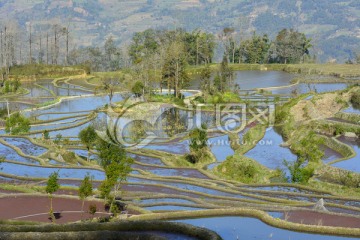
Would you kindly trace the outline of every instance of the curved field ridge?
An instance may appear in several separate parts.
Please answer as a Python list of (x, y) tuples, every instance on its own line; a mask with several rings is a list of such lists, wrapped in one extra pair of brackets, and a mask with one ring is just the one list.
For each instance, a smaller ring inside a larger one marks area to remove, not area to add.
[(223, 209), (209, 210), (189, 211), (180, 212), (164, 213), (158, 213), (146, 214), (135, 216), (130, 217), (130, 219), (135, 221), (140, 220), (147, 220), (149, 221), (153, 219), (170, 220), (174, 220), (196, 218), (208, 217), (225, 216), (236, 216), (249, 217), (256, 218), (269, 225), (275, 227), (295, 231), (328, 235), (344, 236), (355, 237), (360, 237), (360, 228), (331, 227), (318, 225), (309, 225), (290, 222), (277, 218), (272, 217), (267, 213), (263, 211), (253, 209), (237, 208), (232, 209)]
[[(43, 239), (94, 239), (116, 239), (169, 239), (167, 238), (159, 238), (159, 236), (165, 235), (175, 237), (182, 237), (181, 239), (217, 240), (221, 240), (221, 237), (213, 231), (206, 229), (192, 226), (187, 224), (158, 221), (123, 221), (119, 222), (109, 223), (104, 224), (98, 223), (81, 223), (62, 225), (42, 225), (38, 226), (28, 225), (22, 226), (0, 225), (0, 239), (11, 239), (15, 240), (20, 239), (32, 239), (36, 240)], [(105, 232), (105, 236), (101, 234)]]

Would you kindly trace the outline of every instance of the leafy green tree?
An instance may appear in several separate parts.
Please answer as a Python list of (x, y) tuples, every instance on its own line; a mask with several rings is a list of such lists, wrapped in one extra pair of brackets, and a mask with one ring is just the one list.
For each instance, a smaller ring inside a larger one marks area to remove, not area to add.
[(129, 55), (132, 61), (136, 64), (141, 62), (150, 55), (155, 53), (158, 50), (159, 46), (159, 41), (158, 37), (160, 33), (160, 32), (153, 29), (148, 29), (143, 32), (135, 33), (133, 37), (132, 42), (129, 48)]
[(231, 68), (229, 67), (227, 55), (225, 54), (224, 53), (223, 59), (220, 66), (220, 77), (221, 79), (219, 91), (224, 92), (228, 90), (233, 88), (234, 82), (234, 74)]
[(241, 58), (243, 60), (235, 59), (235, 61), (244, 61), (245, 63), (256, 64), (261, 64), (267, 62), (267, 58), (269, 49), (270, 47), (270, 43), (269, 39), (267, 35), (260, 36), (258, 35), (254, 32), (254, 33), (251, 39), (246, 40), (241, 43), (240, 47), (237, 52), (236, 55), (237, 58)]
[[(116, 145), (110, 142), (105, 141), (101, 139), (98, 139), (97, 149), (99, 153), (100, 163), (104, 169), (106, 178), (102, 183), (100, 187), (100, 190), (104, 198), (107, 199), (111, 198), (110, 194), (112, 189), (114, 188), (114, 196), (117, 196), (117, 192), (119, 191), (121, 186), (127, 180), (127, 176), (132, 172), (131, 166), (133, 163), (133, 159), (126, 156), (126, 153), (122, 146)], [(112, 197), (111, 202), (112, 207), (114, 200)]]
[(123, 80), (124, 79), (112, 78), (110, 79), (102, 79), (102, 83), (100, 87), (98, 89), (102, 90), (103, 91), (108, 95), (110, 104), (112, 103), (112, 100), (114, 95), (117, 90), (119, 90), (121, 84), (121, 80)]
[(80, 140), (86, 147), (88, 151), (88, 155), (87, 159), (89, 162), (91, 153), (90, 151), (94, 145), (97, 139), (97, 134), (95, 130), (94, 126), (90, 125), (89, 126), (79, 132), (79, 136), (78, 136)]
[(9, 93), (10, 91), (10, 81), (5, 81), (4, 92), (5, 93)]
[(201, 88), (204, 93), (210, 93), (211, 89), (211, 70), (208, 64), (207, 66), (206, 64), (205, 68), (202, 69), (200, 74)]
[(50, 139), (49, 131), (45, 130), (43, 132), (43, 139), (47, 139), (46, 140)]
[(121, 55), (120, 51), (116, 46), (114, 40), (112, 36), (110, 36), (106, 41), (104, 47), (104, 55), (105, 59), (106, 69), (111, 71), (115, 71), (120, 69), (121, 59)]
[(13, 87), (12, 91), (14, 92), (17, 92), (19, 89), (21, 85), (21, 83), (19, 79), (16, 79), (12, 81), (12, 89)]
[(170, 30), (159, 30), (149, 29), (142, 32), (135, 33), (132, 39), (132, 42), (129, 48), (129, 56), (134, 64), (138, 64), (143, 62), (150, 58), (151, 55), (161, 54), (161, 51), (174, 41), (181, 42), (184, 46), (184, 50), (188, 56), (188, 64), (193, 65), (208, 64), (212, 62), (216, 45), (215, 37), (213, 34), (207, 33), (197, 29), (191, 32), (187, 32), (182, 29)]
[(186, 71), (187, 62), (186, 59), (187, 58), (183, 42), (176, 40), (173, 42), (171, 42), (167, 48), (165, 62), (163, 66), (162, 73), (162, 80), (167, 83), (168, 89), (170, 93), (171, 87), (174, 91), (174, 96), (179, 99), (180, 95), (180, 90), (185, 86), (186, 86), (189, 80), (189, 77)]
[(314, 169), (309, 167), (304, 166), (304, 162), (303, 160), (299, 158), (297, 161), (291, 162), (286, 162), (285, 160), (285, 165), (289, 170), (290, 174), (290, 178), (291, 182), (296, 183), (307, 183), (314, 173)]
[(11, 133), (13, 135), (22, 134), (20, 133), (25, 133), (29, 132), (30, 128), (30, 120), (18, 112), (17, 112), (13, 114), (8, 118), (6, 119), (5, 130), (7, 133)]
[(62, 133), (61, 135), (60, 133), (56, 135), (54, 141), (55, 144), (60, 144), (60, 143), (62, 139)]
[(84, 207), (84, 205), (86, 198), (87, 198), (93, 194), (93, 189), (91, 177), (87, 174), (82, 181), (80, 186), (79, 189), (79, 197), (82, 202), (82, 206), (81, 210), (83, 214)]
[(222, 91), (222, 84), (221, 77), (219, 73), (217, 73), (214, 79), (214, 86), (216, 91)]
[(132, 93), (137, 97), (139, 97), (143, 95), (144, 93), (145, 88), (144, 84), (140, 81), (137, 81), (132, 88)]
[(186, 32), (183, 37), (183, 40), (185, 44), (186, 50), (189, 56), (188, 57), (188, 63), (191, 65), (195, 65), (208, 64), (212, 62), (213, 55), (215, 47), (216, 47), (215, 36), (212, 34), (207, 33), (200, 30), (195, 30), (192, 32)]
[(190, 150), (195, 151), (197, 151), (203, 149), (207, 147), (207, 142), (208, 138), (207, 135), (206, 126), (204, 125), (203, 124), (201, 129), (199, 128), (194, 129), (189, 133), (190, 141)]
[(207, 134), (207, 130), (206, 125), (203, 124), (201, 128), (198, 128), (194, 129), (189, 133), (190, 141), (189, 148), (190, 146), (190, 154), (187, 155), (186, 158), (188, 161), (194, 164), (196, 163), (206, 155), (207, 141), (208, 139)]
[(52, 218), (53, 219), (54, 219), (53, 214), (53, 193), (57, 191), (60, 187), (59, 182), (58, 184), (59, 173), (57, 172), (55, 172), (51, 174), (48, 179), (45, 191), (49, 195), (50, 201), (50, 209), (49, 213)]
[(288, 30), (289, 29), (282, 29), (278, 34), (274, 43), (275, 45), (275, 61), (281, 63), (287, 64), (288, 63), (300, 63), (303, 59), (304, 55), (309, 55), (309, 50), (312, 46), (311, 43), (311, 39), (306, 38), (305, 34), (299, 32), (292, 29)]

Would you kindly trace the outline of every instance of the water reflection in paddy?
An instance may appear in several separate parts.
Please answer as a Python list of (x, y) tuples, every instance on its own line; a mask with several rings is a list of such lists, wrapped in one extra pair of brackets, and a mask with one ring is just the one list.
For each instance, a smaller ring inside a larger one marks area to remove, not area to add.
[(46, 152), (47, 150), (47, 149), (40, 146), (38, 146), (32, 143), (27, 139), (21, 138), (4, 138), (4, 140), (10, 144), (10, 145), (18, 147), (21, 151), (27, 155), (37, 156), (42, 154)]
[(79, 115), (88, 114), (91, 112), (87, 111), (86, 112), (68, 113), (48, 113), (41, 115), (35, 117), (39, 120), (45, 121), (54, 120), (55, 120), (59, 118), (74, 117), (74, 118), (78, 116)]
[(254, 159), (263, 165), (271, 169), (276, 169), (278, 168), (287, 171), (286, 167), (284, 165), (284, 160), (293, 162), (297, 160), (297, 156), (291, 152), (292, 151), (288, 148), (280, 146), (283, 142), (283, 139), (281, 135), (276, 132), (274, 128), (269, 128), (266, 132), (264, 138), (257, 144), (255, 148), (246, 153), (245, 156)]
[(360, 114), (360, 108), (355, 108), (353, 104), (350, 104), (352, 105), (348, 108), (344, 110), (344, 112), (349, 113), (351, 113)]
[(224, 239), (263, 239), (261, 240), (270, 239), (281, 239), (302, 240), (306, 239), (327, 240), (343, 240), (358, 239), (356, 238), (351, 238), (332, 236), (312, 234), (305, 233), (295, 232), (272, 227), (264, 223), (257, 219), (242, 217), (216, 217), (212, 218), (189, 219), (176, 221), (179, 222), (186, 223), (194, 225), (200, 227), (204, 227), (212, 230), (216, 232)]
[(175, 203), (190, 204), (194, 204), (194, 202), (187, 200), (183, 199), (169, 198), (159, 198), (157, 199), (151, 199), (135, 200), (136, 204), (149, 204), (166, 203)]
[(360, 173), (360, 143), (359, 139), (352, 139), (344, 137), (341, 137), (337, 139), (339, 140), (339, 141), (350, 146), (355, 150), (356, 154), (356, 156), (348, 160), (343, 161), (333, 164), (332, 166), (355, 172)]
[(312, 91), (318, 93), (329, 92), (346, 89), (348, 85), (344, 83), (326, 83), (306, 84), (302, 83), (295, 86), (284, 88), (277, 89), (273, 89), (270, 91), (274, 94), (291, 94), (295, 90), (298, 94), (302, 94), (307, 93)]
[[(290, 82), (294, 77), (294, 75), (281, 71), (259, 71), (255, 70), (253, 71), (234, 71), (235, 83), (240, 85), (241, 89), (248, 89), (263, 88), (270, 87), (285, 86), (290, 84)], [(188, 89), (200, 89), (200, 80), (199, 76), (197, 76), (191, 80)], [(215, 74), (211, 77), (214, 78)]]
[[(11, 148), (3, 145), (4, 144), (0, 144), (0, 156), (4, 157), (6, 160), (18, 162), (25, 163), (35, 164), (39, 164), (39, 162), (34, 160), (30, 158), (23, 157), (17, 154), (17, 152)], [(1, 165), (0, 163), (0, 170), (3, 166), (2, 163)]]
[(152, 157), (145, 156), (133, 154), (127, 154), (131, 157), (136, 161), (141, 163), (148, 164), (163, 166), (165, 165), (160, 159)]
[(216, 137), (214, 138), (210, 138), (208, 142), (210, 143), (210, 147), (211, 151), (214, 155), (216, 157), (217, 161), (221, 162), (225, 161), (228, 156), (230, 156), (234, 155), (234, 150), (231, 148), (229, 138), (227, 135), (223, 135), (223, 136)]
[(42, 178), (48, 178), (51, 173), (59, 171), (59, 178), (71, 178), (82, 179), (88, 174), (92, 175), (95, 180), (103, 180), (105, 177), (104, 172), (98, 170), (84, 169), (74, 169), (52, 168), (42, 167), (28, 166), (16, 164), (8, 163), (5, 162), (1, 164), (2, 169), (1, 172), (13, 175), (25, 177)]
[(181, 206), (171, 205), (163, 205), (165, 206), (160, 206), (144, 207), (144, 209), (151, 211), (192, 211), (201, 210), (204, 208), (190, 207)]
[[(33, 115), (38, 114), (44, 114), (54, 112), (64, 113), (75, 112), (91, 111), (104, 106), (109, 103), (109, 98), (106, 96), (91, 96), (93, 97), (88, 97), (69, 99), (65, 99), (59, 104), (47, 109), (36, 110), (32, 112)], [(115, 94), (112, 100), (114, 102), (118, 102), (122, 100), (124, 98), (119, 94)], [(26, 115), (30, 115), (30, 113), (26, 111)]]

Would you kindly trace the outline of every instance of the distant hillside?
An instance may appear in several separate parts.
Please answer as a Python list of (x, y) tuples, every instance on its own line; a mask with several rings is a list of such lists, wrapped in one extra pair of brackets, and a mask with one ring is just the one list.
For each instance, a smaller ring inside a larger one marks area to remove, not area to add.
[(45, 0), (0, 0), (0, 17), (1, 21), (16, 19), (21, 26), (26, 26), (26, 23), (31, 21), (35, 28), (50, 22), (60, 22), (64, 25), (69, 24), (72, 33), (73, 43), (79, 46), (102, 44), (107, 36), (113, 35), (119, 43), (124, 43), (129, 40), (134, 32), (142, 31), (148, 28), (166, 28), (183, 27), (189, 30), (199, 28), (216, 33), (220, 32), (223, 27), (232, 27), (244, 37), (249, 36), (253, 30), (262, 33), (267, 33), (272, 37), (283, 28), (295, 28), (313, 38), (314, 51), (323, 62), (334, 58), (339, 62), (343, 62), (352, 57), (354, 52), (360, 52), (360, 0), (354, 0), (258, 0), (254, 1), (250, 0), (72, 0), (59, 0), (55, 1)]

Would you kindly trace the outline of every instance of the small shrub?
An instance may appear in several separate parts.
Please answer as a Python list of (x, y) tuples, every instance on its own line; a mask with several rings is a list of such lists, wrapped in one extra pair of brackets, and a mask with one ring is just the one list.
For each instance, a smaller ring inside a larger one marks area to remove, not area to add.
[(351, 98), (351, 102), (355, 108), (360, 108), (360, 91), (358, 91), (354, 93)]
[(47, 140), (50, 139), (50, 136), (48, 131), (46, 130), (44, 130), (43, 134), (43, 138)]
[(110, 205), (110, 212), (114, 214), (115, 215), (119, 214), (120, 212), (121, 214), (121, 211), (119, 207), (116, 203), (115, 201), (114, 203)]
[(89, 211), (88, 209), (89, 214), (93, 215), (92, 216), (93, 218), (96, 212), (97, 212), (97, 208), (96, 204), (91, 204), (89, 207)]
[(192, 164), (196, 164), (198, 161), (198, 159), (196, 155), (192, 153), (188, 154), (185, 156), (185, 158), (186, 160)]
[(205, 99), (203, 97), (199, 96), (195, 98), (194, 101), (201, 103), (205, 103)]
[(340, 181), (344, 186), (352, 188), (358, 188), (360, 185), (360, 179), (353, 174), (354, 173), (349, 172), (346, 174), (342, 174), (340, 177)]

